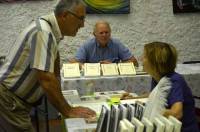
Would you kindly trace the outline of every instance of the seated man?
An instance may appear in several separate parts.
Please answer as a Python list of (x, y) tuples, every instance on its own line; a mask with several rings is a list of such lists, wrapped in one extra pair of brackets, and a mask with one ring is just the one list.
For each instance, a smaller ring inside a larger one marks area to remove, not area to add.
[(133, 62), (135, 66), (138, 66), (138, 63), (135, 57), (132, 55), (130, 50), (122, 44), (119, 40), (111, 38), (111, 29), (109, 23), (105, 21), (98, 21), (95, 25), (93, 34), (94, 34), (95, 37), (84, 43), (78, 50), (75, 56), (75, 60), (71, 60), (71, 62), (88, 63), (117, 63), (121, 61), (124, 62)]

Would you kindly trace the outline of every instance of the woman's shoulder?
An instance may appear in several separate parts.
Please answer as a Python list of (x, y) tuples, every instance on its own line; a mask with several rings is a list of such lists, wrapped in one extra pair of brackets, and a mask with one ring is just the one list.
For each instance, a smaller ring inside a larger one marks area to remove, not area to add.
[(183, 81), (184, 79), (184, 77), (180, 74), (176, 72), (174, 72), (167, 75), (167, 78), (168, 76), (171, 80), (172, 81)]

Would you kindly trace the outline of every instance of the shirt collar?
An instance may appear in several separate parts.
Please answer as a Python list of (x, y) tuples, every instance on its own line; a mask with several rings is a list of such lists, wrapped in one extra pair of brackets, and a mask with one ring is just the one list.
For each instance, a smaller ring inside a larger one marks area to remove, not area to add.
[[(107, 45), (105, 45), (107, 46), (103, 48), (111, 48), (109, 47), (111, 47), (111, 43), (112, 43), (111, 39), (110, 39)], [(101, 48), (103, 47), (100, 47), (100, 46), (99, 42), (95, 39), (97, 45), (100, 49)]]
[(58, 24), (54, 13), (52, 13), (48, 15), (43, 18), (47, 19), (47, 21), (49, 21), (51, 23), (52, 27), (52, 31), (57, 41), (58, 42), (63, 39), (63, 35), (62, 35)]

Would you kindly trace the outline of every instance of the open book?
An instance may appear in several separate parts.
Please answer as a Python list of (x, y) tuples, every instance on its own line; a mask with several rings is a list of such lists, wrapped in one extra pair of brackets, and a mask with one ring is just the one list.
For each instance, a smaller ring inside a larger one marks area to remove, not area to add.
[(101, 65), (103, 76), (110, 76), (119, 75), (118, 70), (118, 68), (116, 63), (112, 63), (110, 64), (101, 64)]
[(67, 64), (63, 64), (63, 67), (64, 77), (80, 77), (80, 74), (79, 63), (69, 63)]
[(84, 75), (87, 76), (100, 76), (100, 63), (85, 63), (84, 66)]
[(130, 63), (118, 63), (118, 67), (119, 69), (120, 75), (136, 75), (136, 71), (133, 63), (132, 62)]

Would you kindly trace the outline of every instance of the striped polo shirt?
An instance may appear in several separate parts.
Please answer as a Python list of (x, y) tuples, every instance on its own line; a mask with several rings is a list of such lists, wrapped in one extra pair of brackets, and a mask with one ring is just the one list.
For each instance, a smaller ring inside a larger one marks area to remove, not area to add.
[(23, 100), (29, 103), (35, 103), (44, 93), (37, 80), (36, 75), (36, 69), (53, 73), (54, 71), (54, 63), (56, 59), (58, 51), (58, 44), (62, 37), (57, 21), (53, 12), (52, 14), (38, 18), (37, 20), (33, 22), (21, 33), (13, 46), (10, 51), (4, 62), (0, 68), (0, 83), (14, 93)]

